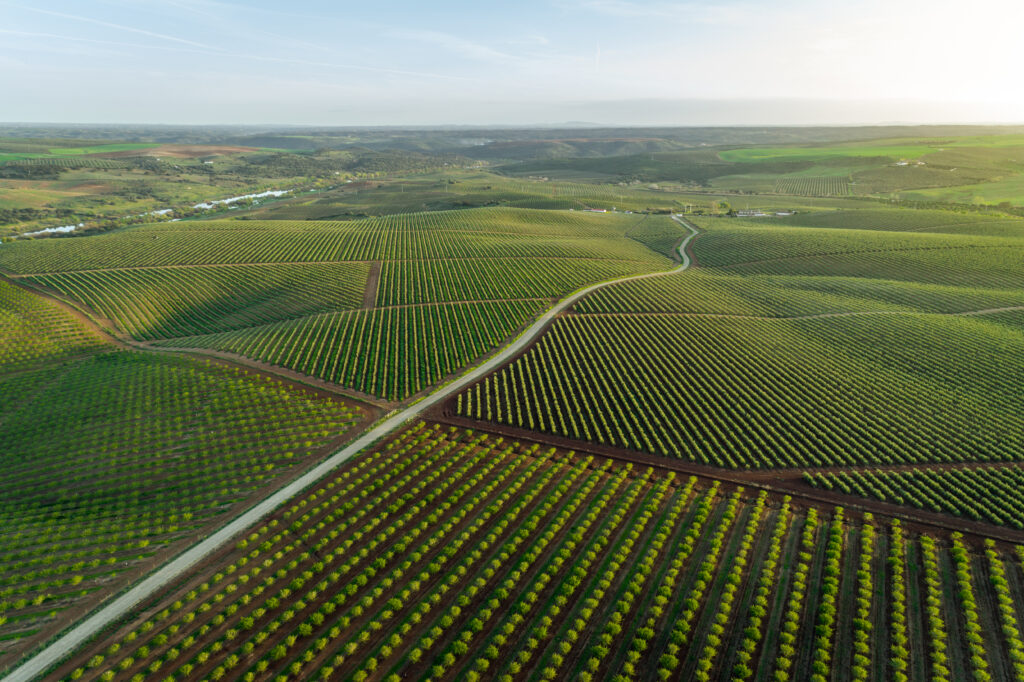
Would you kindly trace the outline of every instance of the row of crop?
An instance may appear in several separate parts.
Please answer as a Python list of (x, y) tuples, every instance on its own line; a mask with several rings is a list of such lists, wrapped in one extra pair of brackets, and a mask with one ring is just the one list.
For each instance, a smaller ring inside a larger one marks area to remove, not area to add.
[(1024, 517), (1020, 516), (1024, 498), (1021, 494), (1021, 487), (1024, 483), (1024, 470), (1013, 463), (1004, 466), (949, 470), (873, 471), (860, 471), (829, 473), (807, 473), (804, 478), (811, 484), (823, 488), (937, 512), (944, 512), (978, 521), (983, 520), (1019, 529), (1024, 528)]
[[(616, 511), (609, 516), (606, 506), (616, 501), (619, 489), (627, 482), (628, 469), (622, 469), (603, 489), (600, 496), (591, 504), (584, 520), (573, 529), (565, 545), (546, 565), (546, 570), (537, 576), (530, 585), (518, 590), (507, 580), (498, 594), (506, 604), (503, 609), (502, 600), (492, 600), (486, 605), (502, 619), (487, 628), (493, 633), (486, 644), (481, 643), (478, 648), (483, 653), (474, 661), (465, 664), (474, 668), (467, 672), (467, 677), (479, 677), (496, 665), (492, 672), (497, 673), (504, 660), (509, 674), (517, 675), (535, 654), (540, 641), (549, 637), (553, 619), (567, 606), (569, 597), (580, 585), (589, 568), (642, 491), (642, 485), (634, 482), (623, 497), (618, 497)], [(566, 566), (567, 575), (547, 612), (533, 629), (528, 627), (534, 610), (544, 606), (538, 596), (571, 557), (574, 549), (579, 549), (583, 555), (571, 566)], [(477, 635), (470, 630), (463, 630), (461, 637), (451, 645), (451, 653), (456, 657), (468, 658), (469, 644)], [(586, 530), (594, 525), (596, 520), (601, 525), (595, 540), (588, 544), (585, 554), (581, 546), (587, 536)], [(526, 642), (515, 655), (501, 651), (528, 635)]]
[[(351, 599), (353, 606), (340, 617), (339, 623), (343, 623), (344, 628), (350, 626), (353, 619), (359, 620), (367, 606), (367, 597), (377, 594), (381, 584), (394, 581), (401, 578), (403, 574), (414, 574), (408, 560), (396, 566), (391, 576), (382, 579), (369, 595), (360, 598), (360, 594), (364, 593), (373, 584), (367, 579), (377, 574), (382, 574), (382, 570), (389, 563), (387, 558), (374, 560), (363, 568), (361, 573), (348, 580), (347, 587), (343, 585), (336, 590), (328, 590), (326, 585), (320, 584), (314, 588), (315, 592), (307, 593), (306, 598), (311, 602), (320, 602), (319, 609), (312, 611), (306, 620), (307, 625), (314, 626), (319, 619), (326, 629), (331, 623), (323, 624), (323, 618), (339, 606)], [(278, 631), (289, 611), (281, 612), (287, 607), (286, 598), (276, 597), (274, 602), (265, 601), (271, 608), (267, 611), (269, 616), (271, 612), (279, 614), (277, 619), (260, 621), (266, 623), (261, 631), (268, 634), (257, 634), (241, 647), (241, 655), (248, 656), (247, 652), (251, 652), (254, 646), (266, 645), (261, 648), (273, 654), (273, 660), (277, 660), (278, 654), (287, 653), (288, 649), (281, 649), (282, 644), (274, 645), (277, 640), (272, 639), (268, 641), (269, 633)], [(515, 471), (515, 467), (510, 467), (497, 478), (493, 480), (484, 489), (480, 490), (467, 506), (452, 508), (453, 500), (459, 498), (450, 498), (438, 511), (432, 512), (429, 516), (429, 522), (438, 523), (446, 516), (445, 509), (452, 509), (458, 514), (466, 514), (468, 510), (479, 504), (499, 488), (504, 478)], [(364, 562), (373, 559), (363, 547), (357, 555), (347, 560), (343, 566), (330, 569), (330, 564), (344, 557), (347, 553), (343, 548), (358, 540), (361, 533), (352, 536), (339, 548), (341, 553), (324, 555), (322, 562), (324, 566), (322, 570), (331, 570), (332, 581), (352, 571), (359, 562)], [(442, 564), (437, 562), (453, 555), (457, 548), (444, 545), (439, 539), (452, 529), (452, 520), (447, 520), (439, 531), (443, 535), (427, 538), (417, 552), (413, 552), (412, 556), (419, 556), (425, 549), (430, 548), (429, 552), (436, 552), (437, 547), (444, 547), (444, 553), (434, 558), (430, 564), (431, 571), (436, 572)], [(418, 466), (410, 475), (414, 478), (424, 472), (431, 472), (426, 481), (413, 481), (417, 487), (429, 486), (429, 480), (445, 480), (441, 477), (449, 463), (443, 457), (445, 451), (443, 447), (438, 454), (442, 459), (432, 458)], [(402, 496), (403, 504), (416, 500), (416, 506), (412, 509), (416, 514), (416, 509), (423, 509), (425, 505), (429, 506), (442, 489), (437, 489), (423, 499), (414, 493), (417, 488), (413, 488), (410, 492)], [(198, 670), (194, 667), (197, 663), (201, 665), (212, 655), (216, 654), (217, 648), (217, 643), (223, 641), (218, 639), (209, 647), (195, 656), (194, 661), (187, 664), (191, 667), (185, 672), (188, 676), (198, 674)], [(511, 495), (531, 477), (536, 470), (536, 465), (524, 471), (526, 477), (520, 476), (499, 498), (499, 502)], [(417, 526), (410, 526), (410, 533), (415, 533), (404, 542), (430, 529), (430, 525), (421, 524)], [(482, 457), (486, 457), (496, 444), (492, 444), (489, 448), (485, 448), (472, 457), (471, 462), (480, 462)], [(261, 669), (267, 667), (272, 660), (264, 658), (254, 663), (255, 668)], [(375, 504), (384, 504), (394, 493), (378, 495)], [(499, 465), (508, 454), (507, 450), (501, 457), (492, 457), (491, 466)], [(322, 546), (325, 550), (338, 541), (328, 535), (328, 543)], [(472, 485), (468, 487), (464, 484), (460, 488), (460, 497), (466, 493)], [(311, 540), (323, 531), (317, 524), (316, 531), (307, 541)], [(397, 550), (394, 545), (385, 556), (393, 556)], [(487, 514), (492, 514), (500, 508), (500, 503), (496, 508), (492, 507)], [(454, 483), (459, 479), (455, 478), (445, 482), (446, 486)], [(420, 575), (416, 582), (426, 581), (426, 576)], [(251, 623), (248, 628), (259, 627), (258, 623)], [(283, 641), (283, 646), (289, 647), (293, 645)], [(469, 444), (471, 448), (480, 441), (475, 441)], [(395, 493), (402, 486), (393, 486)], [(300, 558), (303, 562), (309, 564), (309, 558), (304, 559)], [(460, 451), (465, 454), (470, 451), (464, 448)], [(467, 470), (465, 466), (460, 468), (464, 474)], [(326, 601), (323, 600), (333, 594), (333, 598)], [(286, 618), (290, 621), (294, 618), (296, 614)], [(403, 518), (410, 516), (410, 512), (406, 512)], [(400, 525), (409, 525), (407, 520)], [(534, 495), (541, 489), (535, 488)], [(483, 474), (477, 473), (477, 480)], [(395, 558), (401, 558), (401, 551)], [(437, 463), (441, 464), (441, 468), (436, 468)], [(424, 557), (422, 561), (428, 561), (428, 557)], [(294, 571), (302, 567), (297, 565)], [(388, 601), (380, 597), (381, 602)], [(357, 504), (354, 509), (361, 509)], [(356, 518), (366, 515), (361, 513)], [(225, 627), (231, 625), (229, 620)], [(343, 626), (335, 625), (336, 629)], [(337, 528), (330, 533), (336, 533)], [(322, 541), (316, 545), (321, 546)], [(287, 633), (287, 629), (281, 632)], [(308, 519), (303, 525), (309, 522)]]
[(788, 533), (791, 521), (790, 499), (788, 495), (784, 500), (777, 516), (769, 547), (765, 556), (757, 583), (756, 592), (747, 614), (747, 624), (743, 631), (743, 637), (735, 657), (735, 663), (729, 671), (734, 681), (739, 682), (750, 679), (755, 672), (751, 665), (765, 634), (766, 622), (771, 606), (770, 598), (777, 589), (776, 580), (780, 561), (782, 557), (783, 543)]
[(773, 678), (779, 682), (787, 682), (793, 673), (794, 659), (798, 652), (797, 648), (799, 644), (798, 636), (804, 617), (804, 611), (813, 552), (816, 546), (816, 535), (819, 522), (817, 511), (810, 508), (805, 517), (799, 547), (798, 562), (792, 576), (790, 588), (780, 629), (773, 667)]
[[(832, 254), (812, 254), (804, 256), (780, 256), (776, 259), (757, 258), (755, 254), (749, 254), (750, 261), (725, 266), (724, 271), (739, 275), (782, 275), (812, 277), (868, 277), (881, 280), (960, 287), (966, 290), (976, 289), (1019, 290), (1024, 281), (1019, 265), (1024, 249), (1019, 241), (991, 240), (997, 243), (909, 247), (896, 249), (842, 251)], [(937, 235), (944, 238), (952, 235)]]
[[(278, 580), (284, 580), (299, 564), (281, 570), (298, 551), (309, 556), (307, 549), (311, 545), (317, 553), (317, 562), (322, 568), (334, 560), (334, 554), (326, 550), (346, 537), (350, 547), (358, 525), (378, 505), (383, 505), (402, 485), (392, 487), (390, 492), (378, 492), (379, 484), (401, 475), (419, 460), (413, 472), (422, 472), (438, 461), (455, 443), (435, 438), (438, 429), (425, 429), (422, 422), (391, 443), (387, 449), (369, 454), (309, 495), (238, 543), (241, 556), (217, 574), (212, 582), (219, 590), (211, 592), (211, 581), (195, 587), (152, 620), (133, 630), (106, 650), (106, 665), (126, 672), (137, 662), (158, 657), (161, 663), (177, 660), (194, 642), (182, 642), (171, 649), (172, 640), (179, 630), (192, 626), (206, 635), (215, 616), (233, 615), (259, 597)], [(220, 604), (243, 588), (244, 592), (236, 600), (222, 606), (220, 614), (212, 614), (211, 604)], [(280, 523), (307, 509), (296, 524), (282, 528)], [(257, 618), (250, 616), (251, 620), (240, 620), (240, 629), (252, 629)], [(149, 635), (130, 651), (122, 650), (142, 635)], [(267, 575), (261, 585), (248, 586), (262, 574)], [(414, 477), (406, 473), (399, 480), (406, 483)], [(85, 669), (72, 673), (73, 678), (81, 677)], [(232, 581), (224, 583), (224, 577), (237, 574)], [(155, 629), (159, 622), (165, 622), (162, 630)], [(205, 604), (196, 605), (199, 599), (206, 599)], [(370, 525), (375, 528), (381, 522), (377, 520)], [(458, 454), (450, 462), (458, 462)]]
[[(648, 548), (643, 557), (630, 568), (628, 551), (632, 549), (640, 534), (634, 531), (625, 539), (618, 552), (607, 557), (601, 567), (605, 572), (596, 574), (590, 584), (587, 598), (575, 613), (575, 619), (568, 623), (550, 641), (558, 647), (558, 655), (564, 656), (572, 654), (581, 662), (576, 665), (580, 682), (586, 682), (599, 676), (602, 669), (607, 670), (611, 668), (609, 661), (613, 644), (629, 640), (629, 633), (638, 623), (638, 619), (626, 617), (639, 602), (643, 606), (642, 597), (657, 565), (671, 556), (671, 539), (681, 530), (680, 517), (690, 506), (690, 498), (696, 481), (692, 476), (678, 492), (667, 514), (661, 518), (656, 531), (647, 543)], [(587, 650), (583, 648), (586, 641), (579, 641), (595, 623), (606, 622), (598, 644)], [(612, 614), (606, 615), (613, 605), (606, 600), (617, 597), (611, 590), (617, 583), (621, 584)], [(644, 513), (645, 518), (653, 512), (649, 508)]]
[[(0, 540), (0, 610), (9, 622), (0, 628), (1, 649), (44, 628), (60, 627), (59, 615), (98, 590), (116, 589), (123, 573), (153, 558), (163, 548), (178, 541), (343, 434), (355, 421), (356, 409), (345, 403), (324, 399), (233, 369), (176, 358), (118, 352), (32, 373), (40, 378), (14, 402), (1, 405), (0, 515), (5, 531)], [(260, 424), (273, 417), (273, 426), (249, 429), (250, 419)]]
[(169, 347), (195, 346), (230, 352), (288, 368), (370, 394), (393, 400), (401, 400), (441, 380), (494, 348), (543, 309), (545, 302), (539, 300), (437, 305), (391, 308), (314, 316), (295, 321), (204, 337), (192, 337), (164, 342)]
[(55, 166), (66, 168), (93, 168), (106, 170), (128, 168), (129, 164), (127, 162), (113, 159), (91, 158), (87, 156), (49, 156), (43, 157), (23, 159), (9, 162), (10, 165)]
[(650, 271), (652, 264), (640, 261), (588, 259), (512, 259), (431, 259), (400, 261), (386, 261), (383, 265), (376, 303), (382, 306), (433, 302), (519, 298), (558, 298), (588, 283)]
[(847, 196), (851, 194), (849, 177), (843, 176), (820, 176), (818, 177), (780, 177), (775, 182), (775, 192), (778, 193), (817, 197), (840, 196)]
[[(802, 466), (1016, 460), (1024, 446), (1024, 414), (1013, 400), (1015, 370), (1024, 371), (1024, 339), (977, 322), (912, 316), (886, 316), (882, 319), (842, 318), (787, 321), (666, 316), (575, 316), (561, 318), (524, 356), (458, 395), (454, 409), (463, 416), (727, 467)], [(970, 351), (958, 365), (942, 361), (953, 342)], [(879, 338), (891, 338), (894, 348), (878, 352)]]
[[(590, 679), (601, 666), (602, 661), (629, 623), (629, 617), (665, 545), (665, 540), (688, 502), (692, 481), (680, 492), (676, 493), (675, 503), (663, 514), (661, 509), (662, 501), (671, 494), (672, 474), (661, 479), (646, 500), (643, 509), (633, 517), (631, 526), (619, 538), (618, 545), (604, 551), (605, 558), (592, 577), (587, 596), (577, 616), (564, 632), (552, 633), (553, 622), (567, 605), (571, 592), (563, 593), (562, 599), (551, 605), (520, 654), (521, 663), (527, 663), (531, 647), (542, 650), (546, 639), (548, 651), (537, 658), (535, 669), (540, 669), (542, 679), (558, 679), (571, 673), (571, 660), (586, 656), (585, 669), (578, 675), (584, 680)], [(648, 523), (660, 517), (659, 523), (646, 553), (640, 558), (635, 556)], [(597, 645), (585, 650), (586, 636), (595, 630), (603, 622)], [(604, 547), (603, 534), (596, 543), (592, 543), (592, 558), (596, 560)], [(614, 525), (622, 518), (620, 513), (611, 518)], [(580, 581), (586, 573), (579, 573)]]
[[(642, 624), (629, 642), (629, 650), (618, 674), (633, 678), (637, 673), (637, 666), (642, 665), (646, 651), (661, 638), (661, 631), (666, 619), (673, 613), (677, 602), (677, 590), (685, 584), (680, 582), (684, 579), (683, 570), (693, 555), (698, 545), (704, 538), (705, 526), (712, 514), (719, 489), (717, 480), (697, 501), (696, 508), (685, 534), (679, 544), (669, 551), (674, 551), (667, 569), (663, 574), (652, 601), (648, 606), (645, 613), (646, 618), (637, 618), (636, 622)], [(607, 670), (610, 675), (614, 670)], [(588, 668), (592, 667), (588, 660)]]
[[(862, 273), (870, 272), (867, 258), (944, 258), (950, 254), (960, 254), (991, 249), (1021, 249), (1019, 239), (955, 234), (939, 234), (924, 232), (892, 232), (857, 229), (841, 229), (791, 226), (774, 220), (753, 220), (692, 217), (691, 221), (706, 232), (694, 244), (693, 248), (701, 267), (725, 267), (745, 272), (760, 270), (755, 265), (780, 268), (799, 267), (800, 262), (835, 257), (838, 262), (848, 261), (852, 266), (860, 262)], [(800, 274), (783, 270), (777, 274)]]
[[(975, 578), (974, 558), (956, 535), (948, 542), (926, 535), (905, 536), (899, 524), (890, 525), (888, 561), (877, 561), (875, 519), (849, 520), (838, 510), (822, 531), (818, 509), (798, 509), (738, 490), (722, 498), (718, 482), (705, 489), (649, 468), (639, 473), (610, 461), (530, 448), (466, 432), (419, 425), (346, 465), (329, 483), (296, 499), (250, 533), (222, 563), (144, 611), (152, 616), (125, 628), (126, 634), (82, 652), (63, 674), (76, 679), (184, 680), (411, 679), (739, 679), (870, 678), (888, 656), (892, 679), (905, 679), (907, 649), (919, 646), (931, 656), (935, 679), (950, 679), (972, 645), (989, 665), (964, 668), (996, 675), (1003, 659), (1018, 662), (1021, 609), (1013, 597), (1021, 565), (1001, 571), (1004, 555), (989, 545), (990, 584)], [(906, 569), (908, 545), (920, 549), (924, 569), (919, 587)], [(885, 613), (890, 651), (873, 650), (875, 620)], [(981, 623), (999, 621), (1004, 636), (973, 637)], [(908, 616), (926, 610), (926, 631), (908, 629)], [(849, 648), (851, 668), (838, 669), (837, 651)], [(889, 608), (877, 600), (876, 588), (885, 584)], [(943, 575), (951, 562), (957, 582)], [(788, 532), (802, 522), (800, 537)]]
[(63, 240), (30, 240), (8, 245), (0, 252), (0, 266), (17, 273), (47, 273), (130, 266), (266, 263), (299, 263), (362, 260), (443, 258), (614, 258), (664, 263), (663, 257), (622, 236), (626, 228), (640, 220), (640, 216), (596, 216), (575, 212), (489, 208), (475, 210), (397, 215), (352, 222), (228, 221), (164, 223), (78, 239), (75, 249), (66, 249)]
[(314, 263), (299, 265), (274, 265), (106, 270), (36, 276), (32, 280), (84, 303), (138, 339), (198, 335), (257, 325), (324, 311), (360, 307), (369, 267), (367, 263)]
[(0, 347), (0, 373), (59, 359), (71, 355), (92, 352), (103, 347), (102, 339), (79, 321), (56, 305), (17, 286), (0, 281), (0, 338), (4, 339)]
[(722, 271), (697, 269), (675, 276), (635, 280), (604, 288), (576, 304), (575, 309), (583, 313), (675, 313), (783, 317), (845, 312), (959, 312), (1024, 305), (1024, 296), (1019, 289), (995, 290), (860, 277), (753, 275), (742, 276)]
[[(723, 638), (727, 633), (726, 629), (731, 621), (731, 614), (747, 573), (747, 565), (751, 558), (750, 554), (765, 510), (767, 493), (763, 490), (754, 503), (743, 535), (737, 553), (733, 556), (723, 591), (719, 598), (717, 609), (697, 661), (693, 679), (705, 682), (714, 679), (713, 672), (718, 662), (724, 643)], [(664, 664), (659, 670), (670, 670), (671, 666)]]
[[(605, 510), (600, 504), (590, 504), (586, 515), (573, 526), (572, 533), (540, 569), (529, 583), (525, 581), (530, 572), (529, 562), (543, 559), (542, 551), (554, 534), (550, 532), (541, 538), (534, 550), (526, 554), (526, 560), (516, 566), (516, 572), (502, 584), (504, 601), (510, 601), (518, 594), (522, 595), (517, 604), (518, 613), (525, 616), (539, 601), (540, 597), (569, 564), (575, 550), (581, 546), (605, 549), (600, 538), (584, 545), (591, 528), (602, 520)], [(477, 613), (477, 618), (461, 631), (458, 638), (444, 655), (437, 657), (427, 679), (443, 677), (447, 669), (452, 667), (459, 657), (467, 654), (474, 639), (490, 626), (489, 620), (502, 605), (502, 598), (488, 603), (486, 611)], [(633, 546), (629, 539), (640, 532), (660, 505), (671, 481), (666, 477), (660, 481), (654, 493), (648, 498), (645, 510), (635, 521), (629, 537), (618, 549), (618, 556), (623, 562)], [(540, 623), (530, 632), (531, 636), (513, 659), (525, 664), (533, 658), (540, 643), (549, 636), (550, 620), (542, 616)], [(633, 505), (652, 472), (648, 470), (631, 488), (621, 502), (617, 513), (613, 513), (610, 519), (610, 530), (624, 521), (628, 509)], [(542, 675), (545, 679), (555, 679), (564, 660), (564, 654), (556, 652), (550, 655), (546, 667), (539, 657), (537, 666), (545, 666)], [(499, 656), (476, 658), (471, 675), (480, 676), (488, 671), (492, 663), (501, 663)], [(549, 608), (549, 614), (558, 615), (562, 607), (556, 603)], [(606, 573), (604, 578), (610, 585), (612, 577)]]
[[(423, 581), (414, 593), (433, 585), (432, 591), (408, 603), (405, 618), (401, 629), (411, 633), (415, 625), (417, 631), (403, 640), (407, 645), (402, 656), (402, 649), (395, 651), (390, 643), (376, 650), (377, 655), (387, 657), (398, 658), (398, 665), (426, 667), (429, 653), (454, 635), (456, 623), (478, 614), (471, 611), (462, 611), (476, 598), (483, 598), (486, 593), (482, 591), (489, 580), (497, 581), (518, 548), (548, 525), (543, 521), (558, 508), (561, 514), (549, 523), (554, 524), (565, 518), (566, 510), (578, 508), (580, 502), (593, 492), (601, 476), (592, 473), (575, 492), (571, 493), (584, 470), (579, 466), (568, 468), (563, 461), (550, 472), (564, 477), (523, 522), (522, 527), (513, 527), (512, 521), (521, 516), (542, 490), (535, 486), (520, 503), (516, 504), (452, 571), (444, 574), (444, 580)], [(352, 659), (362, 642), (372, 645), (369, 632), (363, 629), (355, 640), (350, 639), (330, 662), (334, 669), (345, 664), (347, 670), (354, 670), (357, 679), (370, 673), (382, 662), (375, 656)], [(475, 579), (469, 580), (468, 568), (477, 565), (481, 567)], [(473, 527), (481, 531), (493, 509)], [(453, 604), (430, 617), (430, 611), (446, 603)], [(508, 597), (508, 590), (503, 587), (493, 592), (500, 597)], [(460, 588), (459, 593), (449, 599), (445, 595)], [(462, 534), (462, 541), (469, 541), (474, 535)], [(521, 575), (521, 568), (517, 568), (512, 577)], [(472, 632), (480, 632), (474, 623)], [(455, 655), (450, 652), (444, 658)]]
[[(912, 209), (902, 208), (861, 208), (854, 210), (830, 210), (814, 212), (801, 212), (778, 221), (787, 225), (824, 228), (897, 231), (925, 231), (959, 225), (990, 224), (1001, 224), (1009, 218), (1004, 214), (993, 215), (975, 212), (957, 212), (950, 210), (934, 210)], [(1016, 222), (1024, 229), (1024, 221), (1017, 219)]]
[[(341, 566), (340, 575), (351, 572), (359, 560), (377, 557), (347, 582), (330, 589), (335, 596), (312, 611), (290, 631), (304, 637), (311, 637), (315, 629), (329, 625), (332, 618), (337, 628), (350, 626), (376, 605), (385, 607), (388, 614), (402, 607), (412, 594), (412, 588), (388, 599), (384, 587), (401, 578), (410, 570), (411, 562), (395, 568), (368, 593), (358, 599), (361, 586), (369, 584), (402, 557), (403, 553), (416, 546), (416, 552), (425, 553), (438, 546), (444, 548), (429, 566), (429, 570), (437, 572), (447, 558), (455, 555), (464, 541), (459, 539), (449, 542), (445, 540), (476, 506), (496, 491), (522, 460), (514, 461), (513, 466), (501, 471), (471, 498), (460, 506), (460, 501), (484, 481), (509, 453), (507, 449), (498, 456), (483, 460), (490, 453), (486, 450), (476, 454), (445, 478), (446, 464), (437, 467), (426, 481), (417, 481), (406, 498), (416, 500), (401, 517), (375, 536), (360, 553), (359, 558)], [(289, 655), (298, 640), (293, 634), (283, 641), (271, 639), (263, 649), (268, 652), (249, 667), (249, 673), (255, 674)], [(390, 546), (384, 544), (387, 538), (410, 524), (418, 515), (431, 508), (431, 502), (438, 498), (445, 499), (428, 518), (428, 522), (438, 522), (447, 510), (455, 511), (429, 538), (420, 538), (429, 528), (424, 524), (412, 526)], [(286, 613), (272, 621), (243, 646), (243, 653), (262, 643), (288, 620)], [(302, 659), (294, 661), (287, 668), (301, 668), (316, 654), (327, 648), (333, 637), (319, 638), (307, 649)], [(444, 481), (421, 501), (421, 491), (428, 489), (431, 480)], [(392, 616), (382, 614), (380, 621), (372, 620), (368, 623), (372, 631), (380, 629), (381, 622), (389, 620)], [(481, 467), (445, 498), (444, 492), (453, 488), (481, 462)], [(353, 605), (338, 615), (332, 614), (350, 598)], [(309, 592), (306, 597), (313, 603), (319, 596), (317, 592)], [(374, 552), (379, 546), (388, 547), (384, 553)], [(408, 478), (413, 480), (418, 471), (413, 471)], [(421, 573), (419, 580), (427, 579)]]

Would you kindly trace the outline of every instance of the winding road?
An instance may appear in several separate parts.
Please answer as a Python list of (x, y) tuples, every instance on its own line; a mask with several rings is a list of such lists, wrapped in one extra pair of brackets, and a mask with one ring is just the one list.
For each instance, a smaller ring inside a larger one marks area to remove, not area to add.
[(564, 311), (590, 293), (614, 283), (673, 274), (686, 270), (692, 262), (686, 250), (689, 243), (698, 233), (697, 229), (677, 215), (671, 217), (690, 231), (677, 247), (681, 265), (671, 270), (623, 277), (597, 283), (577, 291), (560, 300), (543, 314), (519, 336), (487, 360), (418, 401), (386, 416), (370, 429), (297, 479), (272, 493), (216, 531), (174, 558), (54, 640), (7, 675), (4, 682), (27, 682), (37, 679), (110, 624), (128, 614), (132, 609), (170, 584), (291, 498), (312, 485), (358, 453), (385, 436), (395, 431), (434, 405), (448, 398), (511, 360), (531, 343)]

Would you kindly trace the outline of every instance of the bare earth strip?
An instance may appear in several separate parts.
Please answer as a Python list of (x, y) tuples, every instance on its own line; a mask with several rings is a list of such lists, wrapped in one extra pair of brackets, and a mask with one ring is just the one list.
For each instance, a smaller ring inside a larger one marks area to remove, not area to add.
[(680, 265), (672, 270), (618, 278), (591, 285), (565, 297), (544, 313), (524, 332), (489, 359), (421, 400), (387, 416), (358, 438), (300, 477), (266, 497), (217, 531), (181, 554), (78, 624), (68, 630), (5, 677), (10, 682), (27, 682), (36, 679), (114, 621), (125, 616), (138, 604), (154, 595), (292, 497), (312, 485), (356, 454), (397, 429), (429, 408), (440, 403), (503, 365), (532, 343), (560, 314), (585, 296), (612, 283), (667, 275), (683, 271), (690, 266), (690, 258), (685, 248), (698, 230), (674, 215), (675, 220), (692, 232), (679, 246)]
[(670, 312), (583, 312), (571, 311), (566, 314), (582, 317), (699, 317), (762, 320), (801, 320), (844, 317), (874, 315), (925, 315), (948, 316), (980, 316), (1005, 312), (1024, 310), (1024, 306), (1009, 306), (1011, 307), (992, 308), (959, 312), (932, 312), (909, 310), (855, 311), (823, 313), (795, 316), (765, 316), (722, 313)]

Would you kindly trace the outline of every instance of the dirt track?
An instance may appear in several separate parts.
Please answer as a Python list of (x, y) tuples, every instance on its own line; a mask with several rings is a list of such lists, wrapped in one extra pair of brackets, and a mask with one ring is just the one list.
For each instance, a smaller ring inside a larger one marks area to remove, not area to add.
[(681, 263), (676, 269), (608, 280), (591, 285), (566, 296), (544, 313), (521, 334), (489, 358), (420, 400), (411, 403), (403, 409), (391, 412), (361, 435), (302, 475), (258, 501), (218, 530), (172, 559), (95, 612), (66, 630), (47, 646), (9, 673), (5, 679), (9, 682), (28, 682), (36, 679), (110, 625), (130, 613), (142, 603), (173, 585), (187, 573), (220, 551), (238, 535), (273, 512), (278, 506), (315, 483), (360, 452), (456, 394), (515, 358), (549, 327), (558, 315), (592, 292), (617, 282), (662, 276), (682, 271), (689, 267), (690, 259), (685, 249), (687, 244), (699, 232), (689, 224), (679, 221), (692, 233), (679, 247)]
[(767, 490), (774, 493), (788, 495), (807, 504), (833, 507), (838, 505), (855, 512), (870, 512), (880, 515), (904, 520), (908, 527), (933, 533), (957, 530), (971, 537), (972, 543), (980, 546), (984, 538), (992, 538), (1014, 544), (1024, 544), (1024, 532), (992, 524), (961, 519), (945, 513), (935, 513), (904, 506), (812, 487), (802, 479), (802, 470), (787, 469), (777, 470), (733, 470), (616, 447), (579, 441), (569, 438), (460, 417), (450, 413), (446, 406), (426, 413), (431, 420), (455, 426), (494, 433), (525, 442), (556, 446), (563, 449), (694, 475), (703, 479), (724, 481), (734, 485)]

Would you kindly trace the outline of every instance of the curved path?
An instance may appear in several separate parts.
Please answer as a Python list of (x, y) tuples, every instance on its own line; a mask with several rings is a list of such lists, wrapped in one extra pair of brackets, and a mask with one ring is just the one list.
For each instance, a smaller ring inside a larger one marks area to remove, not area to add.
[(875, 315), (913, 315), (950, 317), (967, 316), (979, 316), (1024, 310), (1024, 306), (1008, 306), (1010, 307), (992, 308), (955, 312), (935, 312), (919, 310), (846, 311), (789, 316), (781, 315), (754, 315), (727, 313), (699, 312), (668, 312), (658, 311), (636, 312), (572, 312), (580, 317), (702, 317), (759, 320), (774, 320), (789, 321), (858, 316)]
[(111, 623), (127, 615), (134, 607), (164, 588), (292, 497), (310, 486), (368, 446), (401, 427), (430, 407), (446, 399), (506, 363), (536, 339), (558, 315), (590, 293), (614, 283), (677, 273), (687, 269), (691, 262), (685, 248), (699, 231), (675, 214), (673, 218), (691, 232), (679, 245), (680, 266), (671, 270), (612, 279), (589, 286), (565, 297), (544, 313), (518, 337), (485, 362), (473, 368), (423, 399), (388, 415), (356, 439), (298, 478), (266, 497), (218, 530), (182, 553), (68, 630), (3, 678), (7, 682), (27, 682), (38, 678)]

